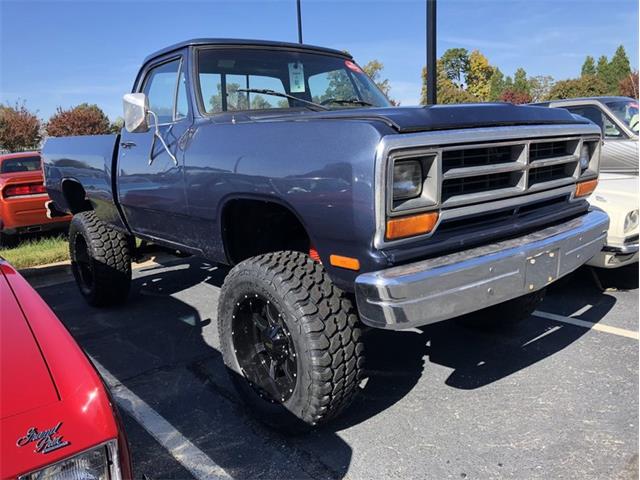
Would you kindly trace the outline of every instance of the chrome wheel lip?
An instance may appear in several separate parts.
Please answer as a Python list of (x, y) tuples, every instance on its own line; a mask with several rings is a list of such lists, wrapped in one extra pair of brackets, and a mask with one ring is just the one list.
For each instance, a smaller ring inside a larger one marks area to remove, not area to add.
[(247, 294), (237, 301), (234, 307), (232, 317), (232, 343), (237, 363), (243, 376), (261, 398), (272, 403), (284, 403), (289, 400), (295, 391), (297, 384), (297, 353), (288, 327), (282, 315), (272, 301), (259, 294)]

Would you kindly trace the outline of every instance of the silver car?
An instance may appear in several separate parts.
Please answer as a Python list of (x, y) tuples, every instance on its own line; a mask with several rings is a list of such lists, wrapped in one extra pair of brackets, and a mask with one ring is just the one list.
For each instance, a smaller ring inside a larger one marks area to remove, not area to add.
[(572, 113), (580, 115), (589, 119), (600, 126), (603, 131), (603, 142), (600, 167), (601, 172), (622, 173), (638, 175), (638, 143), (639, 125), (638, 100), (627, 97), (609, 96), (611, 97), (594, 97), (557, 100), (538, 104), (536, 105), (567, 109)]

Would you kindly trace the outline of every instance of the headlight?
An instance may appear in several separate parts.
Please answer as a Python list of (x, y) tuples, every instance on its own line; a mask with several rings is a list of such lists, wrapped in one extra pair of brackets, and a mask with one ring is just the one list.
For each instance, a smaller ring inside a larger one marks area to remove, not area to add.
[(20, 477), (21, 480), (118, 480), (121, 478), (117, 455), (117, 444), (115, 440), (104, 445), (84, 452), (46, 467), (36, 472)]
[(587, 143), (583, 143), (582, 148), (581, 146), (579, 161), (580, 167), (580, 171), (581, 173), (588, 169), (590, 160), (590, 149), (588, 144)]
[(419, 161), (411, 160), (413, 161), (399, 161), (395, 162), (393, 170), (393, 199), (397, 200), (413, 198), (419, 196), (422, 192), (422, 168)]
[(624, 232), (625, 234), (633, 230), (638, 226), (639, 220), (639, 210), (633, 210), (626, 215), (624, 223)]

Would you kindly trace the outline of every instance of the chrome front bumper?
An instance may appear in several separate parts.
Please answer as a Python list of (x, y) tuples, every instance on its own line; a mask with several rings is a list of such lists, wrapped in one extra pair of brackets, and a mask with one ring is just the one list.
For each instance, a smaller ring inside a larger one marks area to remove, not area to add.
[(390, 329), (405, 329), (432, 323), (469, 313), (539, 290), (561, 277), (575, 270), (601, 250), (605, 242), (609, 221), (607, 215), (602, 211), (594, 210), (578, 218), (517, 238), (440, 257), (360, 275), (356, 279), (356, 296), (360, 317), (365, 324), (374, 327)]

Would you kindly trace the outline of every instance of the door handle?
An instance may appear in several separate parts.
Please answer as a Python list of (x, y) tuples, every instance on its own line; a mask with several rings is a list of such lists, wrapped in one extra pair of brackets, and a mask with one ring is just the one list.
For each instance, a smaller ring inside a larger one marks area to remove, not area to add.
[(124, 141), (126, 142), (121, 142), (120, 145), (123, 149), (128, 149), (136, 146), (136, 143), (132, 141)]

